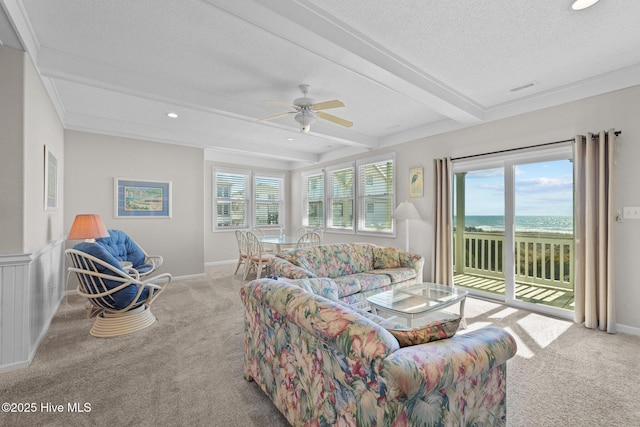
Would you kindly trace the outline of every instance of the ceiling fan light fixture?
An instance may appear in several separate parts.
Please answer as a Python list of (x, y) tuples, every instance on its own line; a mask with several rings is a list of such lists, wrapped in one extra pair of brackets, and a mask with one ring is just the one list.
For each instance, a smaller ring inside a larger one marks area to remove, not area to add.
[(585, 9), (592, 6), (598, 2), (600, 0), (576, 0), (572, 3), (571, 8), (572, 10), (577, 11)]
[(300, 125), (300, 129), (301, 133), (308, 133), (310, 129), (310, 125), (316, 121), (316, 116), (312, 113), (304, 110), (295, 115), (295, 119)]

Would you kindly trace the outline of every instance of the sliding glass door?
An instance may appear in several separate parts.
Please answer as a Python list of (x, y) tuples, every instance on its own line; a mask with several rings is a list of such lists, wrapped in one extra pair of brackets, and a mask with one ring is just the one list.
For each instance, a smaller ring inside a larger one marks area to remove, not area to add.
[(469, 290), (473, 294), (569, 318), (573, 307), (573, 270), (574, 248), (573, 223), (573, 167), (571, 146), (563, 146), (545, 150), (504, 154), (454, 162), (454, 207), (454, 283)]
[(505, 207), (504, 168), (480, 168), (454, 174), (453, 214), (454, 234), (454, 284), (470, 287), (480, 293), (505, 295), (504, 256), (505, 228)]

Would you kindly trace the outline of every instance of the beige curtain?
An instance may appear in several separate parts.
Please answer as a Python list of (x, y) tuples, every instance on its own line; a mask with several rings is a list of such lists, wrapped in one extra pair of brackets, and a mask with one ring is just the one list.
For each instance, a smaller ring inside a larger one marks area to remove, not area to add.
[(615, 285), (613, 273), (613, 240), (615, 213), (613, 188), (615, 130), (609, 130), (598, 135), (576, 136), (575, 145), (575, 225), (575, 300), (574, 317), (576, 322), (583, 323), (588, 328), (597, 328), (615, 334), (616, 317), (615, 312)]
[(434, 213), (433, 220), (434, 226), (432, 278), (432, 282), (448, 285), (453, 285), (453, 256), (451, 227), (452, 215), (452, 206), (451, 199), (452, 195), (451, 170), (451, 162), (450, 158), (434, 159), (434, 194), (435, 198), (434, 203)]

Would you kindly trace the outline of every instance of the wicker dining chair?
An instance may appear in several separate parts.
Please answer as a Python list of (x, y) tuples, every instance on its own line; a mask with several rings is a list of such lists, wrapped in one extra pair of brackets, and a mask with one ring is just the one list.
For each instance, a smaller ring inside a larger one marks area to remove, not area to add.
[(247, 240), (246, 233), (240, 230), (236, 230), (235, 233), (238, 249), (238, 259), (236, 269), (233, 275), (235, 275), (243, 264), (245, 266), (244, 270), (246, 270), (248, 262), (248, 253)]
[(298, 240), (296, 245), (296, 249), (300, 248), (318, 246), (321, 244), (321, 237), (319, 233), (315, 232), (307, 232), (302, 235)]
[(265, 251), (262, 244), (257, 236), (251, 232), (246, 232), (247, 243), (248, 259), (244, 275), (244, 279), (246, 280), (250, 271), (256, 271), (256, 278), (260, 278), (262, 274), (262, 271), (267, 269), (270, 261), (274, 258), (274, 255)]

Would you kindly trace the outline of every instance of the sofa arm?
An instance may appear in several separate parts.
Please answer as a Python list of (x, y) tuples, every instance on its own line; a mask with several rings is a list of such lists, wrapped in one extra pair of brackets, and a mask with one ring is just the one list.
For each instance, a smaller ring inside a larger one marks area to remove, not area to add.
[(399, 348), (398, 342), (385, 328), (362, 316), (337, 301), (331, 301), (316, 295), (306, 293), (294, 296), (287, 304), (287, 318), (299, 327), (325, 343), (337, 352), (346, 356), (357, 364), (364, 363), (371, 367), (373, 362), (379, 363)]
[(381, 365), (379, 374), (387, 389), (387, 397), (391, 400), (399, 401), (415, 398), (417, 394), (425, 395), (435, 390), (440, 390), (465, 379), (482, 373), (502, 364), (515, 355), (517, 348), (514, 338), (501, 328), (487, 327), (465, 334), (460, 334), (448, 339), (402, 348), (387, 357)]
[(422, 279), (422, 271), (424, 264), (424, 259), (421, 255), (408, 252), (401, 252), (400, 257), (400, 261), (401, 267), (412, 268), (421, 276), (418, 278)]
[(270, 262), (270, 270), (272, 275), (279, 277), (283, 277), (293, 279), (316, 278), (317, 276), (311, 272), (288, 261), (282, 258), (278, 257), (274, 257)]

